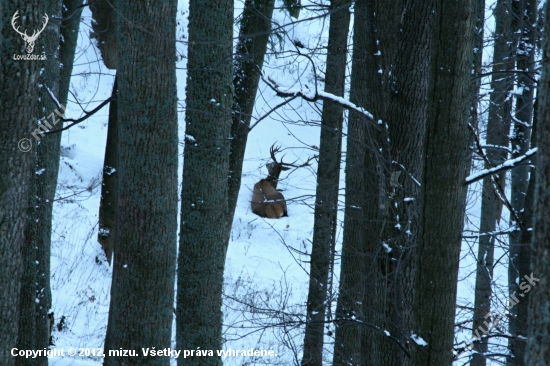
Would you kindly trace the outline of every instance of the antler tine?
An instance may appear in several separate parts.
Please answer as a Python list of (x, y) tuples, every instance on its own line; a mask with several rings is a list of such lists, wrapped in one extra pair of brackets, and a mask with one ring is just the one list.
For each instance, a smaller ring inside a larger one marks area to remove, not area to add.
[(16, 28), (16, 23), (15, 25), (16, 20), (19, 16), (18, 13), (18, 9), (13, 16), (12, 19), (11, 23), (14, 30), (19, 34), (23, 36), (26, 36), (26, 33), (21, 33), (23, 32), (19, 31), (19, 27)]
[[(275, 163), (279, 164), (279, 163), (276, 158), (275, 155), (277, 152), (280, 152), (280, 146), (278, 147), (275, 146), (275, 142), (271, 147), (270, 150), (270, 154), (272, 159)], [(281, 163), (282, 165), (282, 160)]]
[(298, 160), (298, 158), (295, 162), (291, 163), (281, 163), (284, 164), (286, 166), (290, 166), (295, 168), (299, 168), (307, 166), (310, 166), (310, 162), (314, 159), (318, 157), (319, 156), (315, 155), (308, 158), (306, 162), (300, 165), (295, 165), (295, 164)]

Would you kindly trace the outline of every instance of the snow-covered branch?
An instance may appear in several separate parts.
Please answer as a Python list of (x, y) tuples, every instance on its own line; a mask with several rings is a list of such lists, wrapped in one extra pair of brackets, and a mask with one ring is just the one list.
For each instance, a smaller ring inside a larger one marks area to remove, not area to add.
[(528, 150), (525, 154), (515, 158), (507, 160), (501, 164), (489, 169), (485, 169), (478, 172), (467, 177), (464, 184), (468, 185), (484, 178), (506, 170), (512, 169), (518, 166), (524, 161), (529, 159), (536, 154), (538, 148), (533, 148)]
[(313, 102), (318, 101), (316, 100), (330, 101), (344, 108), (358, 113), (364, 116), (368, 122), (377, 128), (380, 128), (379, 123), (376, 122), (372, 114), (363, 108), (358, 106), (346, 99), (324, 91), (305, 89), (307, 90), (292, 88), (288, 88), (280, 86), (273, 80), (269, 77), (265, 78), (262, 72), (262, 79), (279, 97), (294, 97), (298, 96), (308, 101)]

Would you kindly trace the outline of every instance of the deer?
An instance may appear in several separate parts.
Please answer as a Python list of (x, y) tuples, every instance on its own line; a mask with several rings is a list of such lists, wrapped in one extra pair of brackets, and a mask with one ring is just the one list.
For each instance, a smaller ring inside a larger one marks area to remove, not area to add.
[(26, 44), (26, 51), (29, 55), (33, 52), (36, 40), (45, 28), (49, 20), (49, 18), (46, 13), (43, 17), (45, 20), (42, 27), (39, 31), (35, 30), (31, 36), (27, 35), (27, 31), (23, 32), (19, 31), (19, 26), (16, 27), (16, 21), (19, 16), (17, 10), (12, 17), (11, 24), (14, 30), (20, 35), (21, 35)]
[(276, 157), (276, 153), (280, 151), (280, 147), (276, 147), (273, 144), (270, 149), (270, 154), (273, 162), (266, 164), (268, 175), (266, 178), (262, 179), (254, 185), (253, 193), (251, 203), (252, 212), (261, 217), (278, 219), (284, 216), (288, 216), (286, 201), (282, 193), (276, 189), (281, 172), (288, 170), (292, 167), (297, 168), (307, 166), (314, 157), (308, 159), (305, 164), (297, 165), (295, 163), (284, 163), (282, 157), (280, 163)]

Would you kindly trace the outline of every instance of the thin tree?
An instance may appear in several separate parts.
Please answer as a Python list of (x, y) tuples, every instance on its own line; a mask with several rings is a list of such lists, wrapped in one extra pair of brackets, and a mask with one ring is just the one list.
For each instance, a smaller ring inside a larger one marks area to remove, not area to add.
[[(229, 152), (233, 98), (232, 51), (233, 2), (191, 0), (189, 4), (189, 37), (186, 103), (186, 135), (185, 139), (178, 272), (176, 331), (176, 342), (179, 349), (211, 351), (222, 349), (222, 306), (223, 275), (229, 235), (227, 224), (232, 219), (228, 214), (228, 192)], [(178, 358), (178, 364), (209, 365), (220, 365), (222, 360), (216, 354), (208, 357)]]
[(175, 67), (175, 38), (177, 1), (173, 0), (152, 4), (137, 2), (117, 2), (117, 68), (119, 135), (125, 138), (120, 139), (119, 161), (118, 222), (115, 241), (111, 298), (105, 348), (109, 350), (127, 349), (136, 351), (136, 357), (106, 354), (105, 365), (170, 365), (169, 357), (152, 356), (147, 350), (169, 348), (171, 344), (171, 334), (173, 315), (177, 234), (177, 99)]
[[(113, 99), (110, 103), (109, 109), (108, 128), (102, 179), (101, 196), (98, 219), (98, 240), (106, 256), (107, 262), (111, 264), (114, 245), (115, 231), (117, 227), (116, 223), (118, 180), (118, 122), (117, 113), (118, 107), (116, 99), (117, 89), (116, 76), (111, 96)], [(104, 65), (109, 69), (116, 70), (117, 58), (117, 39), (115, 30), (116, 18), (116, 12), (111, 1), (99, 0), (90, 4), (90, 9), (92, 13), (92, 30), (89, 35), (97, 41), (97, 46), (100, 51)]]
[[(521, 32), (517, 50), (517, 71), (523, 71), (517, 74), (518, 91), (521, 90), (521, 95), (516, 95), (515, 122), (511, 141), (513, 158), (523, 155), (530, 148), (529, 144), (531, 131), (534, 111), (534, 96), (535, 86), (534, 77), (536, 44), (538, 39), (537, 28), (537, 2), (533, 0), (523, 0), (515, 3), (517, 8), (514, 12), (514, 16), (518, 17)], [(529, 227), (532, 228), (532, 206), (527, 206), (534, 198), (528, 196), (529, 192), (534, 192), (534, 170), (531, 169), (531, 177), (529, 177), (530, 168), (526, 165), (512, 170), (511, 175), (511, 197), (510, 201), (513, 211), (523, 220), (519, 223), (515, 222), (514, 216), (511, 217), (511, 226), (516, 226), (522, 231), (516, 231), (510, 234), (509, 239), (510, 254), (509, 271), (509, 295), (511, 296), (514, 292), (521, 293), (517, 279), (528, 273), (521, 272), (524, 263), (529, 263), (530, 251), (529, 244), (531, 240)], [(525, 347), (525, 337), (527, 330), (527, 317), (528, 301), (522, 301), (510, 310), (509, 332), (513, 336), (509, 340), (510, 355), (507, 359), (507, 366), (515, 366), (521, 363), (524, 357)]]
[[(468, 169), (468, 113), (475, 17), (475, 2), (471, 0), (462, 2), (452, 2), (437, 0), (435, 4), (431, 82), (430, 87), (422, 189), (421, 231), (417, 251), (418, 264), (415, 277), (412, 338), (414, 342), (411, 357), (411, 364), (417, 366), (436, 366), (451, 365), (454, 330), (454, 321), (458, 272), (466, 194), (464, 182)], [(463, 36), (457, 38), (456, 33)]]
[[(511, 1), (507, 0), (498, 0), (494, 9), (495, 20), (495, 28), (493, 62), (490, 100), (486, 133), (486, 141), (487, 149), (485, 163), (485, 169), (491, 168), (504, 162), (508, 157), (507, 148), (509, 144), (509, 137), (511, 122), (512, 101), (508, 94), (513, 90), (514, 74), (505, 72), (514, 68), (514, 53), (515, 49), (513, 40)], [(506, 171), (499, 174), (487, 177), (483, 181), (480, 224), (480, 233), (477, 258), (473, 322), (474, 336), (479, 336), (480, 330), (490, 330), (484, 325), (486, 314), (490, 312), (491, 307), (495, 236), (485, 234), (494, 232), (501, 218), (503, 204), (502, 202), (506, 184)], [(471, 366), (483, 366), (487, 363), (484, 354), (488, 349), (488, 339), (484, 337), (475, 342), (475, 350), (471, 362)]]
[[(331, 276), (330, 269), (334, 260), (334, 249), (336, 238), (339, 186), (343, 114), (342, 107), (330, 102), (323, 103), (321, 127), (315, 208), (315, 216), (310, 267), (309, 290), (307, 304), (307, 321), (304, 340), (304, 350), (301, 365), (322, 366), (323, 344), (327, 303), (327, 298)], [(332, 12), (330, 16), (325, 79), (325, 91), (343, 97), (345, 82), (348, 32), (350, 20), (349, 4), (348, 0), (332, 0), (330, 6)]]

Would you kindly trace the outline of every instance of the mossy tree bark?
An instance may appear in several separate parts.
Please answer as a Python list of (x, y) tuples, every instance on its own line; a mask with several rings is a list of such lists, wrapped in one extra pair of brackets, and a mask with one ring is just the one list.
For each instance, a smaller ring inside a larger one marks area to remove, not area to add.
[[(420, 237), (417, 250), (418, 263), (415, 277), (412, 333), (424, 340), (427, 344), (412, 342), (411, 365), (420, 366), (451, 365), (453, 356), (454, 321), (458, 272), (466, 194), (464, 180), (469, 169), (468, 135), (469, 99), (475, 19), (475, 2), (471, 0), (462, 2), (452, 2), (437, 0), (435, 4), (432, 63), (427, 125), (421, 198), (422, 204)], [(457, 39), (456, 34), (463, 35)]]
[[(25, 43), (20, 36), (10, 25), (16, 10), (20, 13), (16, 21), (20, 30), (29, 29), (40, 29), (46, 9), (43, 1), (8, 1), (2, 0), (0, 4), (0, 24), (2, 25), (0, 43), (0, 102), (2, 113), (0, 117), (0, 292), (0, 320), (4, 328), (0, 335), (0, 365), (15, 366), (16, 359), (11, 354), (11, 349), (17, 347), (19, 331), (23, 264), (23, 250), (28, 249), (25, 234), (25, 227), (27, 220), (28, 205), (31, 197), (35, 150), (31, 149), (32, 133), (40, 117), (37, 109), (42, 61), (32, 61), (14, 60), (13, 55), (26, 54)], [(43, 39), (38, 38), (35, 45), (35, 55), (41, 49)]]
[[(233, 95), (232, 50), (233, 3), (221, 0), (213, 1), (191, 0), (189, 6), (189, 37), (186, 103), (186, 136), (185, 140), (179, 252), (176, 330), (176, 342), (179, 349), (198, 350), (218, 350), (222, 348), (222, 306), (223, 276), (229, 233), (226, 226), (232, 218), (228, 213), (228, 187), (229, 157)], [(178, 359), (178, 365), (221, 365), (221, 358), (215, 354), (211, 357), (191, 357)]]
[(117, 229), (115, 241), (110, 311), (105, 346), (106, 350), (126, 349), (136, 352), (137, 357), (112, 356), (106, 355), (104, 364), (108, 366), (137, 365), (170, 365), (169, 357), (152, 356), (142, 350), (162, 349), (171, 347), (177, 234), (177, 145), (177, 98), (175, 64), (176, 0), (170, 0), (157, 3), (116, 1), (118, 45), (117, 66), (119, 136), (125, 137), (119, 140), (119, 176)]

